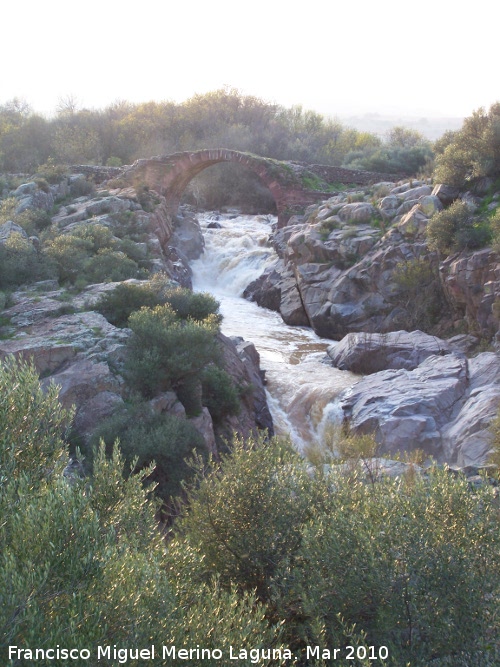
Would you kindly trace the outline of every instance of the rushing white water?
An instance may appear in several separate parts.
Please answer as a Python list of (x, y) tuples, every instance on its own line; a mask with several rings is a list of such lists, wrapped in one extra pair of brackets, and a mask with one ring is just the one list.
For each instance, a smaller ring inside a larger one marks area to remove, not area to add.
[(291, 327), (284, 324), (279, 314), (262, 308), (242, 298), (241, 294), (250, 282), (260, 276), (277, 255), (268, 244), (273, 219), (268, 216), (217, 216), (221, 228), (211, 230), (206, 226), (214, 220), (214, 214), (207, 213), (198, 217), (205, 236), (205, 251), (201, 258), (192, 263), (194, 289), (211, 293), (220, 301), (223, 318), (222, 331), (227, 336), (240, 336), (254, 343), (261, 356), (261, 367), (266, 370), (268, 401), (277, 433), (290, 435), (296, 447), (302, 451), (309, 445), (321, 440), (328, 423), (338, 418), (339, 412), (335, 405), (335, 399), (342, 390), (356, 382), (357, 376), (334, 368), (324, 363), (326, 349), (333, 341), (319, 338), (312, 330), (302, 327)]

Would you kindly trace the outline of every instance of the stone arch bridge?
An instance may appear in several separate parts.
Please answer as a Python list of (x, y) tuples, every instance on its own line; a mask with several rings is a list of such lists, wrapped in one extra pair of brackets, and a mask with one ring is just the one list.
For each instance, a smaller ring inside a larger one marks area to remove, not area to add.
[(320, 165), (307, 166), (291, 162), (284, 162), (223, 148), (185, 152), (139, 160), (122, 171), (122, 176), (133, 185), (144, 184), (165, 197), (168, 213), (175, 218), (183, 194), (188, 184), (198, 173), (215, 164), (222, 162), (232, 162), (237, 163), (253, 171), (270, 191), (276, 203), (279, 227), (285, 226), (292, 215), (302, 213), (307, 206), (331, 197), (336, 192), (332, 184), (336, 183), (351, 184), (367, 184), (385, 180), (394, 180), (396, 176)]

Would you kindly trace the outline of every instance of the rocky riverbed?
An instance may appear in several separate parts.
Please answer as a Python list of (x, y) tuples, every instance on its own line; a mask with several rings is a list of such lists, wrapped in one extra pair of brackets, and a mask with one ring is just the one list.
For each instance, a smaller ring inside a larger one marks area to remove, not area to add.
[[(338, 399), (343, 416), (356, 432), (374, 432), (384, 454), (420, 449), (437, 460), (457, 466), (483, 465), (491, 444), (489, 428), (500, 403), (500, 364), (498, 354), (500, 302), (500, 266), (497, 254), (487, 247), (442, 258), (427, 247), (426, 228), (430, 218), (457, 197), (463, 197), (473, 209), (482, 206), (481, 196), (462, 195), (447, 188), (416, 181), (404, 183), (380, 183), (370, 189), (341, 192), (290, 221), (286, 228), (274, 231), (271, 242), (277, 254), (262, 276), (247, 287), (245, 296), (262, 306), (279, 312), (286, 324), (312, 327), (316, 333), (339, 343), (331, 344), (329, 364), (360, 375), (359, 381)], [(45, 385), (54, 380), (60, 387), (61, 402), (76, 405), (75, 426), (80, 436), (88, 439), (99, 422), (114, 412), (128, 398), (122, 372), (128, 330), (115, 327), (92, 308), (102, 294), (116, 287), (116, 281), (66, 288), (55, 280), (42, 280), (14, 291), (4, 305), (1, 322), (0, 359), (10, 354), (33, 359)], [(191, 262), (200, 256), (205, 246), (197, 219), (185, 211), (174, 225), (166, 211), (163, 198), (153, 192), (146, 207), (140, 192), (110, 180), (91, 194), (70, 198), (72, 184), (86, 178), (75, 173), (46, 192), (33, 183), (25, 183), (10, 194), (19, 200), (19, 211), (44, 209), (51, 212), (55, 200), (66, 198), (51, 220), (52, 227), (64, 236), (84, 225), (106, 226), (114, 235), (125, 221), (143, 232), (134, 256), (144, 258), (151, 272), (165, 271), (176, 283), (191, 288)], [(229, 374), (255, 388), (243, 398), (243, 411), (225, 425), (246, 435), (255, 427), (272, 429), (257, 352), (251, 344), (221, 337)], [(0, 226), (0, 243), (5, 244), (15, 234), (30, 242), (38, 253), (40, 241), (11, 220)], [(176, 395), (172, 393), (154, 401), (154, 409), (186, 417)], [(205, 409), (197, 424), (210, 448), (214, 447), (213, 424)], [(500, 193), (489, 197), (498, 206)]]

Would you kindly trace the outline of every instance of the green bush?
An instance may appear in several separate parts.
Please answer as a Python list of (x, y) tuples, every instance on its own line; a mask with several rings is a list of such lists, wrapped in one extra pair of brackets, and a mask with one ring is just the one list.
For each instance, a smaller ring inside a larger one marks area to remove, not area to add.
[[(194, 292), (186, 288), (169, 286), (159, 291), (165, 303), (169, 304), (175, 312), (179, 318), (184, 319), (190, 318), (200, 322), (212, 315), (217, 315), (220, 304), (212, 295), (208, 293)], [(154, 289), (157, 284), (153, 279), (152, 284)]]
[(148, 283), (144, 284), (123, 283), (118, 285), (113, 290), (103, 294), (94, 306), (94, 309), (102, 314), (112, 324), (119, 327), (127, 327), (128, 319), (132, 312), (139, 310), (143, 307), (153, 308), (162, 303), (158, 296)]
[(491, 429), (492, 439), (491, 448), (489, 458), (489, 462), (497, 467), (497, 476), (500, 477), (500, 408), (497, 412), (496, 417), (491, 425)]
[(90, 255), (92, 248), (92, 240), (70, 235), (60, 235), (45, 242), (43, 246), (43, 251), (46, 256), (54, 262), (58, 273), (59, 280), (63, 283), (68, 282), (72, 283), (79, 277), (83, 275), (86, 263)]
[(73, 181), (70, 186), (70, 192), (72, 197), (75, 198), (92, 195), (95, 191), (95, 184), (91, 180), (84, 178), (80, 178)]
[(90, 242), (90, 249), (94, 254), (104, 249), (113, 249), (115, 246), (115, 239), (110, 229), (104, 225), (88, 223), (86, 224), (80, 225), (71, 232), (71, 236), (83, 239)]
[(468, 207), (464, 202), (457, 200), (447, 208), (433, 215), (427, 226), (427, 237), (429, 246), (432, 250), (436, 250), (443, 254), (447, 254), (466, 248), (477, 248), (488, 244), (491, 239), (491, 231), (490, 226), (486, 221), (476, 220)]
[(497, 102), (491, 106), (487, 113), (482, 107), (465, 120), (462, 127), (459, 131), (448, 137), (447, 144), (443, 151), (436, 158), (436, 164), (433, 176), (435, 182), (444, 183), (460, 187), (470, 184), (475, 180), (486, 176), (497, 177), (500, 173), (500, 103)]
[(10, 220), (22, 227), (29, 236), (37, 235), (41, 231), (47, 228), (51, 223), (51, 219), (49, 213), (42, 209), (28, 209), (20, 213), (15, 213), (16, 209), (19, 204), (18, 198), (13, 197), (9, 197), (0, 201), (0, 225)]
[[(171, 584), (167, 579), (164, 563), (166, 552), (164, 537), (158, 529), (155, 504), (148, 500), (143, 484), (151, 470), (123, 477), (124, 461), (116, 447), (108, 458), (101, 447), (96, 456), (92, 476), (83, 481), (74, 476), (70, 482), (62, 473), (67, 460), (64, 437), (70, 414), (60, 407), (55, 386), (42, 393), (34, 367), (11, 359), (0, 364), (0, 501), (0, 649), (4, 664), (11, 666), (33, 662), (24, 658), (7, 660), (8, 646), (40, 648), (70, 647), (89, 650), (94, 657), (98, 646), (137, 647), (170, 645), (221, 649), (228, 656), (230, 646), (268, 647), (279, 644), (279, 630), (268, 626), (262, 609), (252, 594), (240, 595), (235, 591), (222, 591), (215, 581), (205, 586), (177, 578)], [(194, 659), (189, 662), (195, 667), (216, 667), (221, 661)], [(37, 664), (65, 667), (67, 659), (37, 659)], [(117, 665), (112, 657), (101, 661), (105, 666)], [(126, 662), (134, 667), (147, 662), (132, 659)]]
[(496, 621), (493, 610), (498, 600), (499, 588), (494, 574), (499, 562), (499, 536), (494, 527), (498, 520), (489, 489), (485, 487), (477, 495), (471, 492), (465, 479), (456, 479), (446, 470), (434, 469), (426, 481), (412, 476), (402, 482), (389, 481), (368, 485), (360, 479), (336, 477), (331, 514), (318, 517), (305, 529), (296, 576), (304, 593), (304, 612), (322, 622), (331, 646), (345, 639), (337, 616), (365, 631), (370, 644), (389, 646), (392, 664), (430, 665), (432, 659), (465, 655), (478, 660)]
[(16, 197), (8, 197), (0, 201), (0, 224), (3, 224), (8, 221), (13, 219), (15, 214), (15, 210), (19, 202)]
[(84, 276), (90, 283), (98, 283), (108, 281), (116, 282), (126, 280), (132, 278), (144, 277), (136, 263), (122, 252), (109, 249), (101, 249), (85, 263)]
[(118, 438), (120, 442), (120, 448), (125, 461), (125, 467), (135, 473), (154, 463), (155, 467), (148, 480), (157, 484), (157, 493), (167, 503), (175, 496), (181, 494), (181, 482), (188, 479), (194, 470), (185, 460), (196, 452), (204, 457), (207, 453), (203, 438), (189, 421), (167, 414), (157, 414), (152, 412), (149, 406), (140, 404), (130, 408), (122, 410), (102, 424), (93, 436), (94, 447), (102, 439), (106, 444), (108, 453), (112, 451), (113, 445)]
[(4, 289), (53, 277), (55, 274), (55, 268), (47, 257), (37, 251), (31, 242), (18, 233), (13, 233), (9, 237), (5, 244), (0, 244), (0, 289)]
[(489, 485), (471, 491), (466, 479), (453, 476), (447, 469), (433, 468), (424, 479), (413, 473), (396, 480), (388, 479), (369, 483), (361, 467), (346, 466), (323, 473), (322, 465), (312, 477), (302, 460), (276, 440), (261, 446), (239, 445), (191, 490), (188, 513), (177, 523), (176, 536), (170, 545), (167, 560), (169, 576), (201, 583), (216, 577), (225, 588), (255, 589), (266, 606), (269, 620), (284, 619), (284, 640), (299, 654), (308, 645), (320, 645), (330, 649), (352, 643), (352, 627), (367, 645), (389, 647), (389, 665), (423, 667), (430, 665), (494, 665), (497, 653), (500, 589), (497, 573), (500, 562), (500, 517)]
[(43, 246), (43, 251), (54, 263), (57, 268), (59, 279), (62, 283), (74, 283), (79, 279), (95, 283), (107, 281), (120, 281), (132, 278), (144, 277), (144, 271), (140, 269), (136, 262), (121, 251), (116, 249), (116, 241), (108, 227), (97, 224), (87, 224), (79, 227), (70, 234), (63, 234), (55, 236), (48, 235)]
[[(182, 391), (182, 387), (187, 384), (191, 390), (194, 379), (199, 383), (201, 371), (210, 363), (218, 359), (219, 351), (216, 336), (218, 332), (218, 321), (216, 315), (211, 315), (202, 321), (186, 320), (179, 320), (173, 309), (167, 304), (153, 309), (144, 308), (131, 314), (129, 318), (129, 325), (133, 333), (127, 344), (128, 352), (126, 366), (126, 375), (131, 386), (147, 397), (153, 396), (157, 393), (172, 388), (177, 391)], [(201, 410), (201, 386), (199, 393), (200, 401), (195, 410)]]
[(300, 462), (300, 457), (289, 444), (276, 439), (267, 444), (263, 442), (251, 443), (235, 442), (232, 454), (226, 456), (197, 484), (192, 487), (189, 497), (189, 511), (177, 525), (177, 535), (169, 548), (168, 566), (172, 574), (196, 581), (210, 581), (212, 577), (218, 577), (222, 586), (229, 590), (234, 586), (247, 591), (256, 591), (259, 599), (270, 603), (273, 598), (273, 586), (279, 588), (284, 582), (280, 582), (300, 547), (303, 527), (311, 518), (315, 509), (313, 482)]
[(393, 274), (393, 278), (398, 290), (394, 298), (397, 305), (404, 309), (404, 321), (401, 325), (409, 331), (419, 329), (429, 333), (449, 309), (441, 283), (439, 275), (437, 262), (428, 257), (421, 257), (398, 263)]
[(490, 225), (491, 232), (492, 238), (492, 247), (495, 252), (500, 253), (500, 206), (494, 212), (489, 221)]
[(49, 227), (51, 223), (51, 218), (49, 213), (42, 209), (28, 209), (18, 214), (13, 217), (13, 220), (24, 229), (29, 236), (34, 236), (38, 234)]
[(219, 423), (225, 416), (238, 414), (240, 407), (240, 403), (238, 391), (234, 384), (230, 375), (224, 370), (215, 366), (209, 366), (203, 370), (201, 378), (202, 384), (202, 404), (207, 407), (213, 420)]
[(46, 162), (38, 167), (36, 173), (38, 177), (43, 179), (52, 184), (56, 184), (61, 182), (65, 176), (66, 172), (66, 167), (62, 166), (64, 165), (57, 164), (53, 158), (48, 158)]

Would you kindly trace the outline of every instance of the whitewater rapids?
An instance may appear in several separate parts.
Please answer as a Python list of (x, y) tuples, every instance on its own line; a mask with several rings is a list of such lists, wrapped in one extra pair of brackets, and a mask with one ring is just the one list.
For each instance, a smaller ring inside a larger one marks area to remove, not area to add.
[[(261, 356), (261, 368), (266, 371), (268, 401), (277, 434), (289, 435), (296, 448), (303, 453), (310, 445), (322, 444), (330, 425), (340, 420), (340, 409), (335, 400), (341, 391), (353, 385), (360, 378), (351, 373), (334, 368), (324, 362), (327, 348), (333, 341), (320, 338), (310, 329), (303, 327), (292, 327), (285, 324), (278, 313), (262, 308), (242, 298), (242, 294), (247, 285), (262, 274), (266, 267), (274, 262), (276, 255), (269, 241), (275, 219), (270, 216), (254, 216), (205, 213), (198, 216), (205, 240), (205, 250), (201, 258), (192, 262), (194, 290), (212, 293), (221, 303), (220, 311), (223, 316), (221, 330), (227, 336), (239, 336), (253, 343)], [(221, 224), (221, 228), (207, 228), (214, 220)]]

